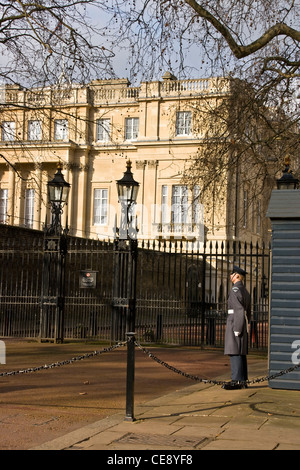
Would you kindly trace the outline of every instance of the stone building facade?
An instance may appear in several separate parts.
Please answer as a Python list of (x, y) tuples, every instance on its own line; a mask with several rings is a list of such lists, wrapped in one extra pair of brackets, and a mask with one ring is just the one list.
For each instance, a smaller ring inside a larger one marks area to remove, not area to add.
[(96, 80), (84, 86), (74, 84), (58, 89), (52, 88), (25, 90), (17, 86), (7, 86), (1, 91), (0, 186), (0, 223), (23, 226), (41, 230), (49, 210), (46, 195), (46, 183), (54, 175), (58, 162), (62, 163), (64, 177), (71, 185), (69, 200), (63, 214), (63, 223), (68, 223), (71, 235), (82, 237), (97, 238), (113, 237), (119, 222), (119, 208), (116, 183), (126, 169), (126, 161), (131, 160), (134, 179), (140, 183), (136, 212), (139, 230), (139, 238), (154, 239), (222, 240), (261, 241), (267, 234), (264, 220), (265, 200), (257, 201), (255, 207), (246, 204), (247, 194), (242, 188), (227, 195), (222, 210), (217, 211), (210, 205), (203, 207), (198, 198), (201, 187), (196, 184), (191, 187), (181, 181), (185, 170), (203, 142), (203, 131), (193, 126), (195, 103), (214, 103), (230, 94), (230, 82), (224, 79), (210, 79), (178, 80), (167, 72), (161, 81), (145, 82), (133, 88), (126, 79), (112, 80)]

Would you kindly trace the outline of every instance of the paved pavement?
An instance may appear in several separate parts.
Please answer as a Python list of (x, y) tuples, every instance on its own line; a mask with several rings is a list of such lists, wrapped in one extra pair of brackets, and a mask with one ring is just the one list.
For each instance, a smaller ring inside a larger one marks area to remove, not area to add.
[[(56, 368), (18, 375), (0, 376), (0, 450), (21, 450), (30, 449), (118, 413), (123, 417), (125, 406), (126, 384), (126, 347), (122, 347), (111, 352)], [(88, 353), (95, 349), (101, 351), (104, 346), (99, 344), (71, 343), (57, 344), (15, 340), (6, 340), (6, 365), (1, 364), (0, 372), (16, 371), (62, 361)], [(185, 347), (162, 347), (151, 345), (150, 349), (162, 360), (188, 373), (208, 379), (213, 379), (221, 374), (225, 374), (228, 380), (230, 373), (229, 359), (222, 351)], [(184, 388), (195, 383), (189, 379), (175, 373), (153, 361), (137, 348), (136, 353), (135, 404), (139, 405)], [(259, 359), (266, 363), (265, 355), (250, 354), (249, 359), (249, 369)]]
[[(124, 412), (119, 412), (36, 447), (30, 450), (105, 450), (106, 459), (118, 459), (118, 453), (125, 450), (133, 455), (138, 451), (175, 451), (188, 455), (190, 451), (201, 450), (300, 450), (300, 391), (278, 390), (269, 388), (268, 382), (251, 385), (248, 389), (229, 391), (224, 390), (218, 385), (214, 385), (197, 383), (138, 405), (135, 408), (135, 422), (124, 421)], [(266, 361), (259, 360), (251, 365), (250, 380), (267, 375)], [(227, 374), (219, 379), (229, 380)]]

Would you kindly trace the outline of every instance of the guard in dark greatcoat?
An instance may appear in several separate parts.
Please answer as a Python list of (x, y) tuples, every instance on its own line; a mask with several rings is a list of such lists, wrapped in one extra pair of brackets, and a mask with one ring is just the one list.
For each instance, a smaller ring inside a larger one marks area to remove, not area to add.
[(234, 266), (230, 278), (233, 284), (234, 284), (229, 294), (228, 301), (228, 312), (225, 337), (225, 347), (224, 354), (230, 356), (231, 370), (231, 382), (224, 384), (223, 388), (228, 390), (245, 388), (247, 386), (245, 383), (248, 379), (247, 363), (248, 343), (248, 326), (251, 316), (251, 306), (250, 295), (245, 287), (243, 283), (244, 278), (247, 273), (238, 266)]

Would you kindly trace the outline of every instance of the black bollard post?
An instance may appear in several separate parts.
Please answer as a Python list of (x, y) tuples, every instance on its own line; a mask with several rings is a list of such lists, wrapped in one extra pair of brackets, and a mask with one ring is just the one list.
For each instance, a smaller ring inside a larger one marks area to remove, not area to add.
[(134, 414), (134, 391), (135, 369), (135, 332), (126, 332), (127, 340), (127, 371), (126, 394), (126, 412), (125, 421), (135, 421)]

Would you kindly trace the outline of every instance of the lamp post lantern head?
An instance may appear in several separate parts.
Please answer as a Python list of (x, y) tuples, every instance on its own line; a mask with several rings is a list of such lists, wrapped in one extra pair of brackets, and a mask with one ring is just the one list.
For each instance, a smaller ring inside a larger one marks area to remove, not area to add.
[[(64, 232), (62, 228), (61, 221), (62, 207), (67, 203), (70, 187), (71, 185), (65, 181), (64, 177), (61, 171), (62, 167), (61, 164), (59, 164), (55, 175), (53, 179), (47, 183), (48, 195), (48, 200), (51, 205), (51, 209), (52, 217), (50, 226), (47, 228), (47, 221), (45, 225), (45, 230), (48, 235), (60, 235)], [(65, 233), (68, 230), (66, 225)]]
[(128, 160), (126, 172), (124, 172), (124, 176), (119, 180), (117, 180), (117, 186), (119, 202), (127, 204), (128, 209), (132, 204), (136, 203), (139, 186), (139, 183), (134, 180), (133, 175), (131, 169), (131, 162)]
[(277, 180), (277, 189), (280, 190), (284, 190), (297, 189), (299, 182), (299, 180), (293, 176), (292, 172), (290, 169), (290, 158), (286, 156), (285, 161), (285, 169), (283, 170), (283, 174), (280, 179)]
[(48, 199), (52, 206), (54, 205), (56, 206), (63, 207), (67, 201), (71, 184), (65, 181), (64, 177), (61, 171), (61, 166), (59, 163), (57, 171), (53, 179), (47, 183), (48, 191)]

